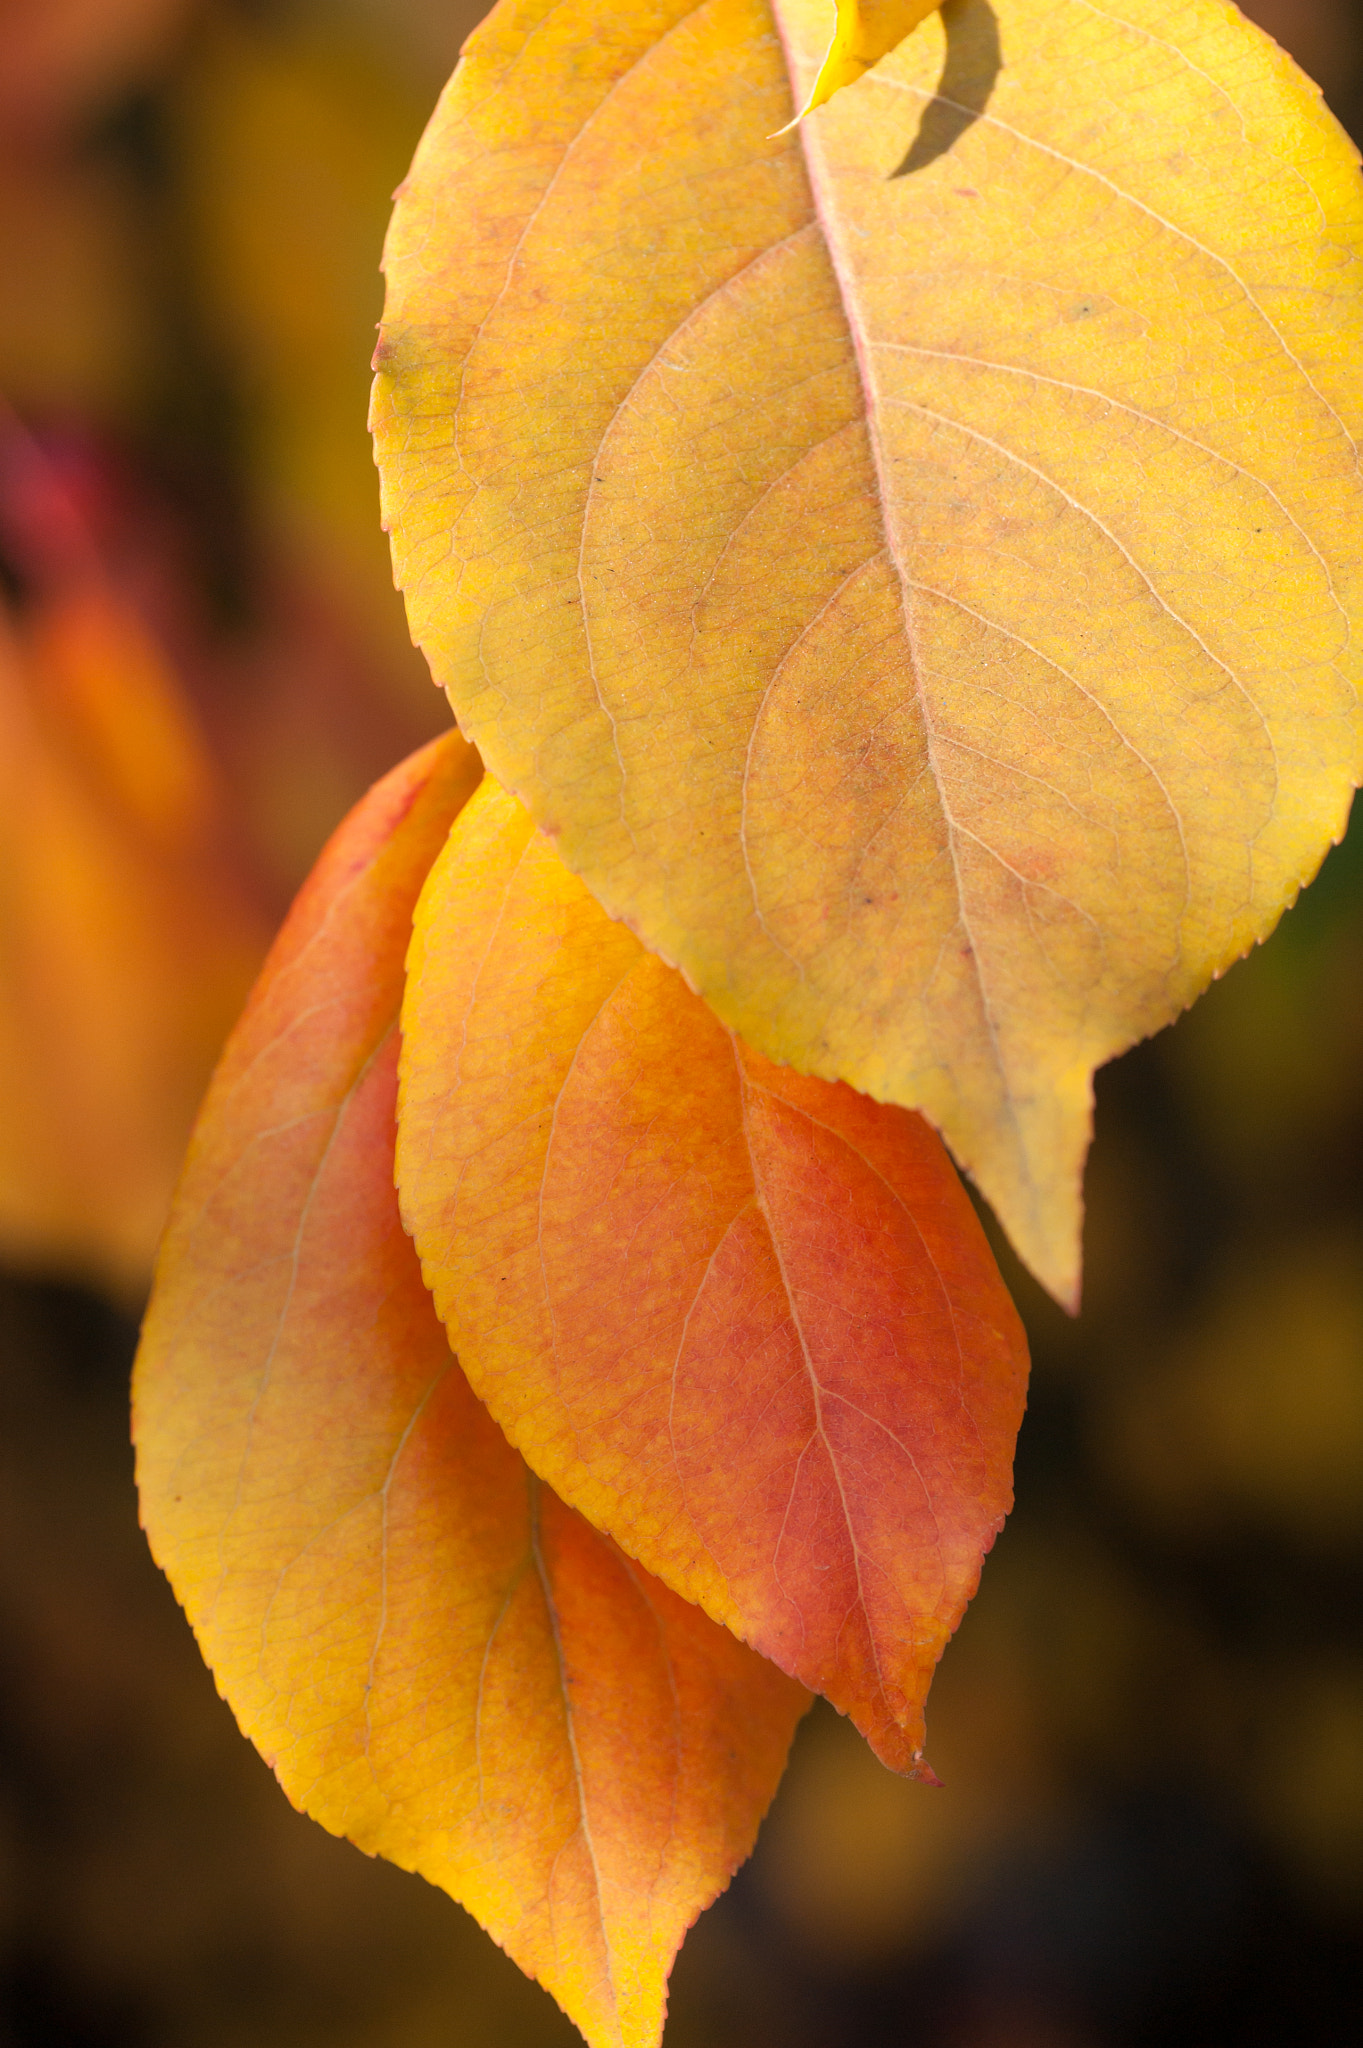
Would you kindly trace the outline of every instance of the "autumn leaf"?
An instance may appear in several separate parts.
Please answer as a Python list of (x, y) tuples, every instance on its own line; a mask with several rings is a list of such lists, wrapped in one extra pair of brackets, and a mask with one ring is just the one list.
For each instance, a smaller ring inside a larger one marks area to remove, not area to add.
[(1049, 1288), (1073, 1304), (1093, 1067), (1164, 1023), (1268, 930), (1343, 827), (1360, 756), (1357, 680), (1360, 191), (1355, 152), (1289, 58), (1218, 0), (1136, 0), (1116, 14), (1089, 0), (954, 0), (788, 135), (829, 39), (827, 0), (504, 1), (474, 35), (421, 145), (391, 226), (373, 417), (395, 560), (414, 630), (466, 731), (592, 889), (764, 1056), (925, 1111)]
[(982, 1559), (1011, 1501), (1011, 1461), (1025, 1393), (1026, 1343), (973, 1211), (939, 1141), (919, 1116), (777, 1068), (740, 1046), (683, 983), (602, 912), (513, 801), (489, 779), (460, 818), (419, 902), (405, 1001), (398, 1172), (403, 1207), (432, 1293), (475, 1390), (540, 1476), (660, 1577), (853, 1717), (887, 1763), (922, 1776), (923, 1704), (935, 1664), (977, 1583)]
[(11, 1263), (74, 1274), (131, 1301), (143, 1293), (195, 1107), (265, 948), (266, 935), (222, 831), (222, 789), (180, 681), (145, 626), (108, 576), (58, 475), (13, 421), (0, 413), (0, 547), (23, 602), (0, 606), (0, 1249)]
[(478, 773), (477, 757), (453, 734), (415, 756), (376, 787), (334, 837), (286, 924), (205, 1103), (160, 1261), (134, 1384), (143, 1522), (232, 1708), (297, 1804), (326, 1826), (444, 1886), (554, 1995), (596, 2048), (651, 2048), (661, 2032), (667, 1974), (686, 1928), (749, 1851), (808, 1696), (791, 1681), (639, 1569), (535, 1480), (470, 1393), (425, 1291), (392, 1189), (398, 998), (412, 905), (429, 864)]
[(826, 103), (838, 91), (857, 80), (939, 6), (941, 0), (837, 0), (831, 40), (797, 120)]

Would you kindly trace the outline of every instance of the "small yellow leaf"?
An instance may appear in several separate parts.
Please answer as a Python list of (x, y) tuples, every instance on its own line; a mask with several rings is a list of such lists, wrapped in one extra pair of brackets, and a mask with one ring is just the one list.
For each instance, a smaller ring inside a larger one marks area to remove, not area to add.
[(0, 1255), (16, 1264), (73, 1274), (130, 1301), (142, 1297), (193, 1116), (218, 1050), (245, 996), (268, 938), (222, 827), (224, 794), (180, 677), (104, 567), (61, 476), (13, 424), (0, 419), (0, 530), (24, 573), (26, 603), (12, 610), (0, 599)]
[(829, 46), (805, 103), (788, 127), (823, 105), (844, 86), (855, 82), (938, 7), (941, 0), (835, 0), (835, 22)]

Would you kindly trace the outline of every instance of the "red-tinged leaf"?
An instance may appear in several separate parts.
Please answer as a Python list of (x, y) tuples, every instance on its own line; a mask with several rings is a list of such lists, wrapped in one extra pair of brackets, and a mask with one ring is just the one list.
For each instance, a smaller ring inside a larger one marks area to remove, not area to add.
[(851, 1715), (889, 1764), (920, 1769), (924, 1699), (936, 1660), (976, 1585), (982, 1559), (1011, 1501), (1011, 1461), (1025, 1393), (1025, 1340), (971, 1206), (937, 1138), (919, 1116), (771, 1065), (741, 1046), (674, 974), (607, 918), (510, 797), (489, 779), (458, 823), (421, 897), (407, 983), (398, 1165), (402, 1203), (432, 1291), (473, 1386), (536, 1471), (647, 1567)]
[(475, 1399), (452, 1356), (400, 1223), (392, 1182), (398, 997), (412, 906), (423, 876), (477, 773), (477, 757), (451, 734), (380, 783), (336, 835), (286, 925), (207, 1099), (162, 1255), (134, 1385), (143, 1519), (226, 1697), (295, 1802), (329, 1828), (442, 1884), (554, 1995), (597, 2048), (649, 2048), (661, 2032), (667, 1973), (686, 1928), (750, 1849), (807, 1695), (696, 1609), (657, 1584), (537, 1482)]

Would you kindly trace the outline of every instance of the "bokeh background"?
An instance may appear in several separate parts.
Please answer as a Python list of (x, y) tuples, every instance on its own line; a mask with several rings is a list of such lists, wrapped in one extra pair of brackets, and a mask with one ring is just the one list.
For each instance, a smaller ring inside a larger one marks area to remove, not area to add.
[[(233, 1724), (137, 1531), (126, 1420), (127, 1378), (148, 1262), (193, 1104), (273, 926), (329, 828), (373, 777), (445, 722), (392, 593), (363, 418), (387, 204), (478, 0), (0, 0), (0, 1689), (0, 2048), (568, 2048), (577, 2035), (454, 1905), (296, 1816)], [(940, 1793), (891, 1778), (831, 1710), (811, 1715), (754, 1860), (692, 1935), (676, 1972), (669, 2048), (1278, 2048), (1359, 2040), (1363, 1948), (1363, 827), (1272, 938), (1175, 1027), (1100, 1075), (1083, 1318), (1068, 1323), (1004, 1257), (1035, 1343), (1035, 1384), (1018, 1460), (1018, 1505), (934, 1689), (929, 1721)], [(1299, 57), (1355, 134), (1363, 121), (1363, 22), (1357, 0), (1256, 0), (1250, 11)]]

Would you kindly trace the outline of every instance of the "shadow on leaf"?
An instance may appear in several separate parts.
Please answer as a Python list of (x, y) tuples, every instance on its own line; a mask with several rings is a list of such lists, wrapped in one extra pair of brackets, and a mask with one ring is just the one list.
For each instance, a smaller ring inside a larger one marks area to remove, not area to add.
[(988, 0), (946, 0), (941, 10), (946, 39), (946, 56), (936, 95), (928, 102), (917, 134), (905, 157), (892, 176), (901, 177), (923, 169), (950, 150), (957, 140), (984, 113), (1002, 66), (997, 16)]

